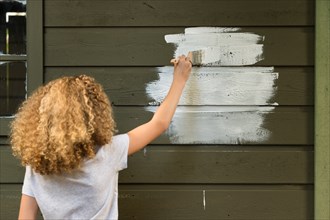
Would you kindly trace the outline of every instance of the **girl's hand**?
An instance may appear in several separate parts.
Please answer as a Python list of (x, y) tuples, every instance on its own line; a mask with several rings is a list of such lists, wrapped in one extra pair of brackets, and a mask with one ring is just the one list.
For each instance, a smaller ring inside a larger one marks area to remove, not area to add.
[(175, 59), (172, 59), (171, 62), (174, 66), (174, 81), (179, 80), (181, 81), (182, 79), (185, 83), (187, 81), (191, 72), (192, 67), (192, 63), (191, 61), (192, 57), (192, 53), (190, 51), (187, 56), (182, 55)]

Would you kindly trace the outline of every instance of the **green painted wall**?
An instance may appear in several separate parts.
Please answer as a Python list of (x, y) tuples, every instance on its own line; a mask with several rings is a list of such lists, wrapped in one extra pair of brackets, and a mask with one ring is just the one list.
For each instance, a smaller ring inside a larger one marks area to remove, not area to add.
[(316, 153), (315, 158), (315, 219), (325, 220), (330, 219), (330, 92), (329, 88), (330, 82), (330, 57), (329, 53), (330, 43), (330, 2), (323, 0), (316, 0), (316, 14), (317, 12), (316, 21), (316, 54), (315, 58), (316, 72), (315, 105), (315, 149)]
[[(115, 107), (115, 115), (120, 132), (126, 132), (135, 126), (148, 120), (152, 116), (143, 109), (151, 101), (145, 92), (145, 84), (157, 79), (155, 67), (167, 65), (174, 48), (164, 41), (164, 35), (171, 33), (182, 33), (185, 27), (202, 26), (214, 26), (243, 27), (243, 31), (256, 33), (267, 36), (264, 45), (265, 59), (256, 66), (274, 66), (279, 75), (277, 82), (277, 92), (274, 98), (279, 104), (271, 115), (266, 117), (265, 127), (274, 133), (267, 141), (256, 143), (245, 143), (241, 145), (226, 145), (219, 143), (212, 145), (189, 144), (185, 145), (173, 145), (165, 134), (144, 150), (129, 158), (129, 168), (120, 174), (120, 219), (300, 219), (312, 219), (314, 214), (314, 48), (314, 32), (315, 2), (308, 0), (292, 0), (288, 1), (266, 0), (177, 1), (141, 1), (45, 0), (33, 6), (37, 8), (43, 3), (44, 7), (39, 8), (39, 17), (31, 18), (30, 22), (43, 16), (42, 23), (38, 24), (38, 42), (45, 42), (34, 49), (30, 38), (30, 53), (37, 52), (36, 56), (28, 56), (34, 66), (29, 70), (35, 85), (40, 84), (40, 79), (46, 82), (64, 75), (72, 75), (82, 73), (90, 74), (102, 83)], [(11, 155), (6, 136), (8, 122), (1, 123), (0, 155), (1, 219), (16, 219), (24, 171)]]

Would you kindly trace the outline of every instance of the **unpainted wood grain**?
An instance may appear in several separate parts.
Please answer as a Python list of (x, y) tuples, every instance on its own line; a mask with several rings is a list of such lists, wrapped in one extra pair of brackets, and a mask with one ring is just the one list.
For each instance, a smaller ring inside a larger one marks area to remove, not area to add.
[[(129, 165), (128, 169), (120, 173), (120, 183), (200, 183), (237, 184), (242, 183), (247, 184), (309, 184), (313, 183), (313, 154), (312, 147), (267, 146), (263, 147), (251, 146), (177, 146), (149, 146), (145, 149), (129, 157)], [(0, 183), (22, 183), (25, 171), (18, 160), (12, 156), (10, 147), (6, 146), (0, 146), (0, 156), (1, 160), (0, 175)]]
[[(231, 186), (225, 185), (119, 185), (119, 219), (199, 219), (231, 219), (235, 220), (240, 219), (249, 219), (262, 220), (266, 219), (279, 220), (296, 219), (303, 220), (312, 219), (313, 213), (313, 191), (311, 187), (307, 186), (255, 185), (256, 186), (242, 185)], [(17, 218), (22, 185), (18, 184), (0, 184), (0, 209), (1, 219), (13, 219)], [(38, 219), (42, 218), (38, 215)]]
[(148, 185), (139, 187), (135, 190), (131, 188), (135, 187), (128, 185), (120, 187), (119, 202), (119, 213), (121, 219), (199, 219), (228, 219), (239, 220), (247, 219), (262, 220), (267, 219), (278, 220), (297, 219), (302, 220), (307, 219), (311, 219), (313, 215), (313, 190), (304, 187), (266, 186), (262, 185), (258, 186), (194, 186), (189, 188), (184, 185), (180, 186), (153, 186)]
[(266, 0), (262, 1), (256, 0), (234, 0), (236, 1), (226, 0), (216, 1), (212, 0), (196, 1), (184, 1), (180, 0), (174, 1), (138, 1), (134, 0), (126, 1), (106, 1), (96, 0), (92, 1), (76, 0), (71, 1), (63, 0), (45, 0), (45, 24), (47, 27), (56, 26), (68, 27), (79, 26), (147, 26), (216, 26), (231, 26), (235, 25), (246, 26), (291, 26), (314, 25), (314, 1), (306, 0), (294, 0), (286, 1)]
[(0, 184), (0, 218), (3, 219), (16, 219), (18, 218), (19, 208), (21, 196), (21, 189), (22, 185), (20, 184), (14, 185), (4, 184)]
[[(153, 67), (47, 67), (45, 70), (45, 82), (64, 76), (70, 76), (82, 74), (86, 74), (93, 77), (102, 84), (109, 98), (114, 105), (140, 105), (144, 106), (154, 101), (153, 99), (146, 94), (146, 85), (159, 79), (157, 68)], [(275, 95), (269, 102), (276, 103), (287, 106), (292, 105), (296, 106), (301, 105), (314, 105), (314, 69), (310, 67), (275, 67), (274, 72), (280, 73), (279, 76), (275, 83), (276, 89)], [(222, 105), (221, 99), (218, 103), (212, 103), (212, 105)], [(235, 103), (238, 105), (242, 105), (242, 103)]]
[(316, 24), (315, 34), (316, 38), (315, 42), (316, 46), (315, 57), (316, 57), (315, 62), (316, 75), (315, 82), (316, 87), (315, 92), (315, 147), (316, 151), (315, 158), (315, 212), (314, 219), (330, 219), (330, 91), (329, 87), (330, 83), (330, 55), (329, 51), (330, 45), (330, 33), (329, 29), (330, 25), (330, 1), (318, 1), (316, 3), (316, 16), (315, 20)]
[[(155, 28), (148, 27), (136, 28), (129, 27), (125, 28), (45, 28), (45, 66), (161, 66), (169, 64), (169, 60), (173, 57), (174, 49), (174, 45), (166, 44), (164, 36), (168, 34), (176, 34), (183, 33), (184, 29), (182, 28), (159, 27)], [(259, 28), (244, 28), (241, 32), (252, 32), (260, 35), (265, 36), (264, 47), (264, 59), (255, 65), (268, 66), (284, 65), (287, 66), (301, 66), (314, 64), (314, 32), (313, 28), (300, 27), (288, 28), (283, 27), (271, 28), (267, 27)]]
[(228, 184), (300, 184), (313, 183), (313, 153), (310, 149), (295, 147), (291, 148), (286, 146), (281, 147), (227, 146), (177, 146), (149, 146), (146, 149), (135, 154), (129, 158), (129, 168), (120, 174), (120, 183), (195, 183)]
[(4, 146), (5, 145), (9, 145), (9, 141), (10, 142), (8, 137), (6, 136), (0, 136), (0, 147)]

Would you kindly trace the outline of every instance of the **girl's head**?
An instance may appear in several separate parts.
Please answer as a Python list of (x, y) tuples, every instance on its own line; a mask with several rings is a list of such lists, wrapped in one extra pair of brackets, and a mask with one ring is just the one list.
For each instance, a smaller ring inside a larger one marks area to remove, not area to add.
[(23, 165), (29, 165), (37, 172), (41, 174), (55, 174), (70, 171), (80, 166), (83, 160), (92, 158), (95, 154), (95, 146), (101, 146), (110, 142), (114, 132), (115, 126), (112, 116), (112, 111), (109, 101), (100, 84), (96, 83), (94, 79), (85, 75), (74, 77), (65, 77), (52, 81), (36, 90), (32, 96), (25, 101), (19, 109), (11, 128), (11, 143), (14, 155), (21, 159)]

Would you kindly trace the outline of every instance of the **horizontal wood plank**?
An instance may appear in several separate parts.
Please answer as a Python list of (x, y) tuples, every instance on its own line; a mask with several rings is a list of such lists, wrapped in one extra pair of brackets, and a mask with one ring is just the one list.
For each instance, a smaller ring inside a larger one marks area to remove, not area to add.
[(286, 1), (266, 0), (262, 1), (258, 0), (223, 0), (219, 1), (209, 0), (199, 1), (195, 0), (157, 1), (152, 0), (142, 1), (138, 0), (124, 1), (106, 1), (96, 0), (92, 1), (78, 0), (45, 0), (45, 24), (47, 27), (54, 26), (70, 27), (75, 26), (174, 26), (199, 26), (203, 25), (210, 26), (231, 26), (235, 25), (246, 26), (291, 26), (314, 25), (314, 1), (306, 0), (294, 0)]
[(129, 157), (129, 164), (128, 169), (123, 171), (120, 175), (120, 183), (200, 183), (223, 184), (299, 184), (313, 183), (313, 152), (305, 148), (289, 147), (259, 147), (245, 146), (241, 147), (233, 146), (150, 146), (145, 149)]
[(137, 187), (134, 191), (133, 186), (120, 186), (119, 203), (119, 213), (121, 219), (212, 219), (216, 220), (221, 219), (244, 219), (248, 220), (266, 219), (281, 220), (294, 219), (298, 220), (308, 219), (312, 219), (313, 213), (313, 192), (311, 189), (302, 187), (262, 186), (249, 187), (243, 186), (194, 186), (190, 188), (185, 186), (153, 186), (145, 186)]
[[(172, 122), (172, 127), (152, 143), (157, 144), (167, 144), (171, 143), (184, 144), (254, 144), (281, 145), (314, 145), (314, 112), (313, 107), (265, 107), (263, 112), (263, 107), (235, 106), (209, 106), (200, 107), (183, 107), (183, 110), (178, 109), (175, 117)], [(151, 119), (153, 112), (156, 108), (151, 109), (144, 107), (114, 107), (114, 116), (118, 126), (117, 129), (122, 133), (127, 132)], [(9, 130), (8, 125), (12, 119), (6, 118), (1, 120), (0, 129), (0, 135), (9, 135)], [(257, 137), (255, 140), (248, 136), (250, 134), (238, 127), (231, 123), (241, 123), (242, 126), (248, 123), (252, 123), (251, 125), (254, 133), (250, 133)], [(182, 129), (175, 128), (178, 122)], [(208, 126), (202, 127), (202, 123), (208, 123)], [(181, 133), (184, 132), (178, 139), (177, 135)], [(254, 124), (252, 120), (259, 119)], [(218, 132), (222, 129), (225, 133)]]
[[(169, 64), (169, 60), (173, 57), (174, 49), (174, 45), (165, 43), (164, 36), (168, 34), (177, 34), (185, 32), (183, 28), (151, 28), (144, 27), (140, 28), (45, 28), (45, 66), (161, 66)], [(265, 59), (255, 64), (262, 66), (268, 65), (275, 66), (279, 65), (290, 66), (314, 65), (314, 29), (298, 27), (290, 28), (271, 28), (267, 27), (261, 28), (243, 28), (241, 32), (250, 32), (265, 36), (264, 47), (264, 54)]]
[[(275, 109), (269, 111), (269, 107), (265, 107), (264, 113), (261, 106), (259, 112), (248, 111), (244, 113), (247, 107), (208, 107), (186, 107), (181, 111), (179, 106), (171, 125), (167, 133), (161, 136), (152, 143), (158, 144), (220, 144), (259, 144), (282, 145), (313, 145), (313, 134), (314, 130), (313, 117), (313, 108), (309, 107), (275, 107)], [(114, 112), (119, 131), (123, 133), (129, 131), (137, 126), (150, 120), (153, 114), (152, 112), (142, 107), (116, 107)], [(244, 135), (246, 127), (253, 121), (257, 122), (251, 128), (251, 133)], [(260, 115), (265, 118), (254, 117)]]
[(9, 145), (9, 141), (10, 142), (8, 137), (6, 136), (0, 136), (0, 147), (2, 147), (4, 145)]
[[(149, 146), (143, 151), (141, 151), (129, 157), (129, 164), (128, 169), (120, 173), (120, 183), (188, 183), (235, 184), (243, 183), (246, 184), (308, 184), (313, 183), (313, 154), (312, 147), (284, 147), (266, 146), (264, 147), (248, 146)], [(17, 159), (12, 156), (10, 147), (1, 145), (0, 150), (1, 165), (0, 170), (0, 183), (22, 183), (25, 171)]]
[[(263, 219), (282, 220), (293, 219), (298, 220), (313, 219), (313, 191), (311, 187), (301, 186), (276, 186), (258, 185), (254, 186), (238, 185), (234, 186), (200, 185), (119, 185), (119, 215), (120, 219), (214, 219), (246, 219), (265, 220)], [(0, 204), (1, 219), (13, 219), (17, 218), (21, 193), (21, 185), (16, 185), (0, 184), (0, 191), (1, 195)]]
[[(147, 85), (158, 80), (159, 80), (158, 69), (154, 67), (47, 67), (45, 70), (45, 82), (64, 76), (70, 76), (82, 74), (84, 73), (93, 77), (102, 84), (113, 105), (142, 105), (144, 106), (155, 101), (153, 98), (148, 95), (146, 89)], [(280, 105), (314, 105), (314, 69), (307, 67), (275, 67), (274, 72), (278, 72), (278, 78), (273, 85), (276, 86), (275, 95), (269, 100), (269, 103), (277, 103)], [(216, 102), (208, 101), (207, 95), (197, 90), (196, 94), (205, 97), (196, 105), (228, 105), (229, 100), (223, 93), (222, 88), (219, 88), (219, 92), (216, 95), (220, 97), (225, 96)], [(206, 75), (203, 80), (213, 80), (211, 76)], [(236, 83), (240, 86), (244, 81), (238, 79)], [(236, 101), (238, 103), (231, 103), (234, 105), (242, 105), (245, 103)], [(255, 104), (262, 105), (265, 103), (248, 103), (251, 105)], [(243, 91), (241, 94), (242, 98), (245, 94)], [(219, 83), (214, 81), (213, 81), (213, 83)]]

